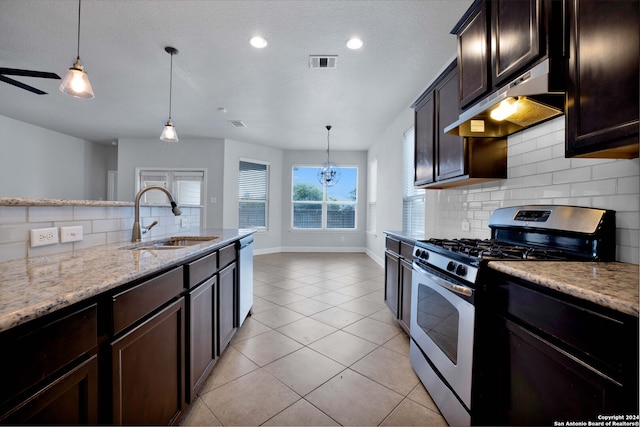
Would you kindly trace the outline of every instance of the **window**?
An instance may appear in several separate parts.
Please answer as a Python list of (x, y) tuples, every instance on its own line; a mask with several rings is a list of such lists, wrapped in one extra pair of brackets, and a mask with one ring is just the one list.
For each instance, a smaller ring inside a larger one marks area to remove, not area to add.
[(292, 170), (292, 225), (294, 229), (356, 229), (357, 183), (358, 167), (340, 167), (340, 179), (335, 186), (329, 187), (322, 185), (317, 178), (319, 167), (315, 166), (294, 166)]
[(414, 187), (414, 129), (413, 127), (403, 134), (403, 185), (404, 189), (403, 194), (403, 232), (409, 234), (421, 236), (425, 231), (425, 189), (418, 189)]
[(239, 228), (267, 229), (268, 197), (268, 164), (241, 160), (239, 163), (238, 188), (239, 214)]
[(369, 165), (368, 180), (368, 199), (367, 222), (367, 231), (371, 233), (375, 233), (377, 229), (377, 186), (378, 164), (377, 157), (371, 160)]
[[(154, 185), (162, 186), (170, 191), (179, 206), (202, 206), (204, 198), (204, 182), (205, 170), (190, 170), (182, 169), (178, 170), (156, 169), (148, 169), (136, 168), (137, 175), (136, 191), (143, 187)], [(167, 204), (167, 197), (162, 191), (149, 191), (143, 194), (142, 204), (155, 204), (162, 205)]]

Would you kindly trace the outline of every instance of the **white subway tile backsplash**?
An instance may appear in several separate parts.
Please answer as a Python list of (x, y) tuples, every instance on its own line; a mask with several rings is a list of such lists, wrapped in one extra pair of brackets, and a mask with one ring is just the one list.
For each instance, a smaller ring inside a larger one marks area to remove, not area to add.
[(527, 204), (561, 204), (610, 209), (615, 210), (618, 241), (617, 260), (638, 263), (640, 218), (640, 180), (638, 159), (628, 160), (565, 158), (565, 117), (560, 117), (508, 137), (508, 179), (447, 190), (427, 191), (428, 202), (425, 237), (461, 237), (462, 220), (469, 220), (470, 231), (465, 233), (480, 238), (486, 238), (491, 235), (487, 222), (493, 210), (500, 207)]
[(121, 224), (120, 220), (116, 218), (117, 219), (100, 219), (92, 221), (93, 225), (93, 233), (102, 233), (120, 230), (120, 226)]
[(24, 241), (20, 242), (10, 243), (4, 244), (0, 244), (0, 262), (12, 260), (25, 258), (27, 255), (27, 243)]
[(17, 223), (23, 223), (27, 222), (27, 208), (19, 206), (0, 206), (0, 223), (4, 224)]
[(73, 220), (73, 207), (67, 206), (62, 207), (48, 206), (33, 206), (28, 208), (28, 222), (61, 221), (68, 221)]

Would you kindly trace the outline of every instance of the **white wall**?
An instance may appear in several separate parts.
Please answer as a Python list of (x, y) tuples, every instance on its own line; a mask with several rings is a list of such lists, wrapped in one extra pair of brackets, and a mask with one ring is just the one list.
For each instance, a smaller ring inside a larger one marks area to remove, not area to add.
[[(207, 168), (207, 183), (205, 198), (206, 202), (204, 215), (205, 223), (204, 228), (221, 228), (223, 223), (223, 211), (222, 207), (224, 174), (224, 140), (219, 138), (199, 139), (180, 138), (179, 142), (174, 144), (161, 141), (157, 138), (124, 138), (118, 140), (118, 168), (117, 199), (124, 201), (135, 201), (135, 167), (199, 168)], [(212, 197), (217, 198), (215, 203), (209, 202)]]
[(220, 202), (223, 207), (223, 228), (238, 228), (238, 168), (240, 159), (251, 161), (264, 162), (269, 164), (269, 189), (268, 212), (268, 230), (259, 232), (254, 235), (254, 249), (257, 253), (276, 252), (280, 250), (282, 245), (282, 224), (283, 194), (280, 190), (282, 182), (283, 168), (283, 151), (281, 150), (232, 140), (225, 140), (224, 159), (225, 170), (224, 175), (224, 197)]
[(403, 148), (403, 134), (413, 126), (414, 118), (413, 109), (407, 108), (392, 122), (378, 138), (368, 152), (368, 163), (377, 157), (378, 169), (377, 198), (377, 225), (375, 233), (366, 233), (366, 246), (368, 255), (379, 263), (383, 265), (385, 242), (384, 230), (402, 231), (402, 213), (403, 189), (402, 180)]
[(367, 166), (367, 153), (363, 151), (331, 151), (331, 161), (340, 166), (358, 166), (358, 177), (357, 230), (353, 231), (337, 230), (292, 230), (291, 223), (292, 206), (291, 202), (292, 180), (292, 166), (297, 165), (321, 165), (326, 159), (326, 151), (291, 150), (284, 152), (282, 174), (283, 173), (281, 191), (283, 200), (282, 207), (282, 243), (283, 251), (364, 251), (366, 243), (365, 232), (366, 228)]
[(0, 158), (0, 197), (14, 197), (104, 200), (106, 196), (106, 169), (115, 167), (113, 154), (115, 147), (105, 146), (15, 120), (4, 116), (0, 116), (0, 127), (3, 131), (3, 136), (0, 141), (0, 150), (3, 154)]

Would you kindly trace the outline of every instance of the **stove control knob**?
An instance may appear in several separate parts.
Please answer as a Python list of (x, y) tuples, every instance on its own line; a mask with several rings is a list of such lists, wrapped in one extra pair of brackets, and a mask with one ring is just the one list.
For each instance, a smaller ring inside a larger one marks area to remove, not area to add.
[(464, 276), (467, 274), (467, 270), (465, 266), (461, 264), (457, 266), (455, 273), (460, 276)]
[(425, 250), (425, 251), (422, 252), (421, 258), (424, 260), (428, 260), (429, 258), (429, 252)]
[(450, 261), (447, 265), (446, 269), (448, 270), (446, 271), (453, 272), (456, 268), (456, 264), (452, 261)]

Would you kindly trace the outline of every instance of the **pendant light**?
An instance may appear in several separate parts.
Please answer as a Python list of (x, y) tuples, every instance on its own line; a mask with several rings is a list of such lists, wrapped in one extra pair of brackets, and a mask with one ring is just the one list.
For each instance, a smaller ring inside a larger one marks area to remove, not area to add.
[(84, 70), (79, 56), (80, 46), (80, 32), (81, 0), (78, 0), (78, 26), (77, 49), (77, 57), (75, 62), (71, 68), (69, 68), (65, 77), (59, 86), (59, 90), (64, 93), (77, 98), (88, 99), (92, 99), (95, 97), (87, 75)]
[(165, 47), (165, 51), (171, 55), (170, 78), (169, 108), (169, 115), (167, 123), (165, 125), (160, 138), (162, 141), (171, 142), (177, 142), (179, 141), (176, 130), (174, 126), (171, 121), (171, 113), (172, 91), (172, 69), (173, 55), (177, 54), (178, 50), (172, 47)]
[(323, 164), (321, 169), (318, 172), (318, 179), (320, 183), (324, 186), (330, 187), (335, 185), (338, 183), (340, 176), (340, 168), (334, 163), (330, 161), (330, 131), (332, 126), (328, 125), (326, 126), (327, 132), (327, 161)]

